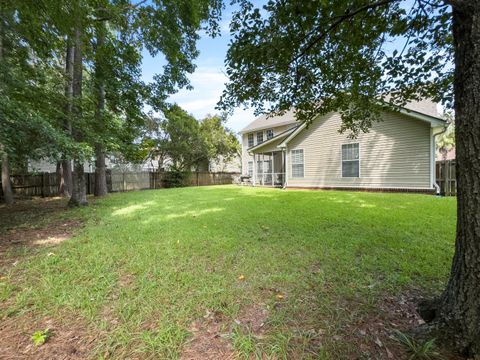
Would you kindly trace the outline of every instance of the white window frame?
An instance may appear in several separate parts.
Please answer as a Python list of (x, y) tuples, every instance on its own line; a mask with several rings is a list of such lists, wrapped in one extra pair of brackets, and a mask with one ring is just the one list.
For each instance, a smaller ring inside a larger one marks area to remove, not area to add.
[[(298, 148), (294, 149), (291, 149), (290, 152), (290, 162), (291, 178), (296, 179), (306, 178), (305, 177), (305, 152), (304, 148)], [(303, 168), (303, 176), (294, 176), (293, 167), (293, 165), (298, 165), (298, 163), (294, 163), (293, 160), (293, 154), (291, 154), (295, 151), (302, 151), (303, 159), (303, 164), (302, 162)]]
[[(264, 135), (263, 131), (260, 131), (256, 132), (256, 137), (257, 145), (263, 143), (264, 141)], [(262, 141), (259, 141), (258, 139), (260, 133), (262, 137)]]
[[(358, 142), (354, 143), (347, 143), (341, 144), (340, 149), (340, 165), (341, 177), (347, 179), (357, 179), (361, 177), (361, 149), (360, 144), (361, 143)], [(343, 162), (346, 161), (358, 161), (358, 177), (346, 176), (344, 176), (343, 171)], [(354, 145), (357, 144), (358, 146), (358, 160), (343, 160), (343, 146), (346, 145)]]
[[(266, 140), (269, 140), (274, 137), (274, 133), (273, 129), (267, 129), (265, 132), (265, 136)], [(271, 137), (269, 137), (269, 133), (271, 133)]]
[[(247, 134), (247, 142), (248, 148), (253, 147), (255, 145), (254, 140), (255, 142), (255, 137), (254, 133), (251, 133)], [(251, 135), (251, 139), (252, 141), (250, 145), (250, 137)]]

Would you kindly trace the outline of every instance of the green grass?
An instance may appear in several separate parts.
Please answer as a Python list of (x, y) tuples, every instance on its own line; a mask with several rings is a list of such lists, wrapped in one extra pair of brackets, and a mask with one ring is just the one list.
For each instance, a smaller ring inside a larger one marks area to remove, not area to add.
[[(269, 310), (266, 334), (258, 339), (246, 329), (233, 327), (231, 340), (238, 353), (245, 357), (291, 358), (289, 354), (299, 358), (338, 358), (352, 349), (347, 340), (338, 340), (352, 323), (375, 312), (377, 303), (385, 296), (395, 296), (413, 287), (428, 293), (440, 291), (446, 279), (453, 251), (455, 219), (455, 199), (421, 195), (341, 192), (331, 191), (301, 191), (224, 186), (146, 191), (111, 195), (88, 208), (76, 210), (73, 215), (87, 219), (87, 225), (73, 238), (54, 249), (55, 256), (46, 256), (53, 249), (46, 249), (11, 271), (0, 295), (3, 299), (16, 298), (0, 315), (19, 316), (23, 311), (34, 310), (40, 314), (74, 314), (83, 318), (103, 335), (96, 354), (112, 353), (113, 357), (146, 356), (177, 359), (190, 335), (188, 329), (192, 321), (209, 311), (221, 313), (231, 323), (242, 310), (262, 302)], [(311, 339), (313, 331), (324, 333), (321, 345)], [(284, 299), (277, 299), (277, 293), (285, 294)]]

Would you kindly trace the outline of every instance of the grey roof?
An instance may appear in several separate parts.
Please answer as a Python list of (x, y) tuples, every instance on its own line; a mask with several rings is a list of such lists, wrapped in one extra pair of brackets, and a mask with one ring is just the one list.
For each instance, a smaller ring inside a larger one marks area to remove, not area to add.
[[(253, 131), (263, 130), (268, 128), (297, 123), (295, 117), (293, 109), (288, 111), (282, 116), (272, 116), (262, 115), (258, 117), (239, 132), (241, 134)], [(440, 119), (442, 118), (437, 109), (437, 104), (432, 101), (428, 99), (418, 101), (413, 101), (405, 105), (404, 109), (410, 110)]]
[(269, 116), (265, 114), (258, 117), (248, 125), (239, 132), (244, 133), (249, 132), (255, 130), (261, 130), (273, 127), (291, 124), (295, 124), (296, 121), (293, 109), (286, 112), (286, 113), (281, 116)]

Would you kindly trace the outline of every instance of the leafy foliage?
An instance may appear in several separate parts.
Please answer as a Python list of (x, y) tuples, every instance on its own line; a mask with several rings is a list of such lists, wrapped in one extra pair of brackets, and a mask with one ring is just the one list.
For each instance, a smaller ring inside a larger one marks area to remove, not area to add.
[(202, 163), (218, 160), (222, 158), (227, 161), (239, 153), (240, 144), (232, 131), (224, 127), (225, 116), (208, 116), (200, 122), (180, 107), (175, 104), (166, 108), (163, 113), (164, 117), (160, 118), (150, 117), (146, 127), (147, 131), (143, 135), (142, 147), (144, 158), (158, 158), (160, 168), (165, 165), (169, 166), (171, 171), (180, 173), (199, 168)]
[(225, 109), (232, 109), (240, 105), (249, 105), (254, 107), (258, 113), (282, 113), (294, 107), (298, 121), (309, 122), (317, 115), (339, 110), (343, 120), (341, 131), (350, 131), (352, 136), (369, 129), (381, 110), (403, 105), (408, 101), (428, 97), (450, 106), (452, 99), (453, 85), (453, 50), (450, 26), (451, 18), (449, 5), (439, 2), (416, 1), (412, 4), (399, 0), (387, 0), (370, 2), (362, 0), (304, 2), (292, 1), (270, 1), (260, 10), (251, 1), (241, 0), (239, 10), (234, 14), (230, 28), (233, 38), (226, 57), (227, 73), (230, 79), (219, 105)]

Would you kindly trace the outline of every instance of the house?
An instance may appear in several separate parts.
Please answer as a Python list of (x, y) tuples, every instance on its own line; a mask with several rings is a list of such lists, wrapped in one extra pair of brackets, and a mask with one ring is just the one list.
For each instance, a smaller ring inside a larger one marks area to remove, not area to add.
[(242, 163), (243, 175), (250, 176), (253, 185), (278, 186), (289, 188), (359, 189), (368, 190), (432, 192), (438, 188), (435, 182), (435, 135), (443, 130), (445, 123), (437, 111), (436, 103), (426, 100), (410, 103), (396, 112), (392, 111), (381, 113), (382, 121), (374, 124), (368, 133), (362, 133), (355, 139), (349, 139), (346, 134), (339, 134), (341, 122), (340, 114), (334, 112), (317, 117), (309, 126), (296, 122), (293, 110), (281, 116), (260, 116), (241, 131), (242, 143)]

